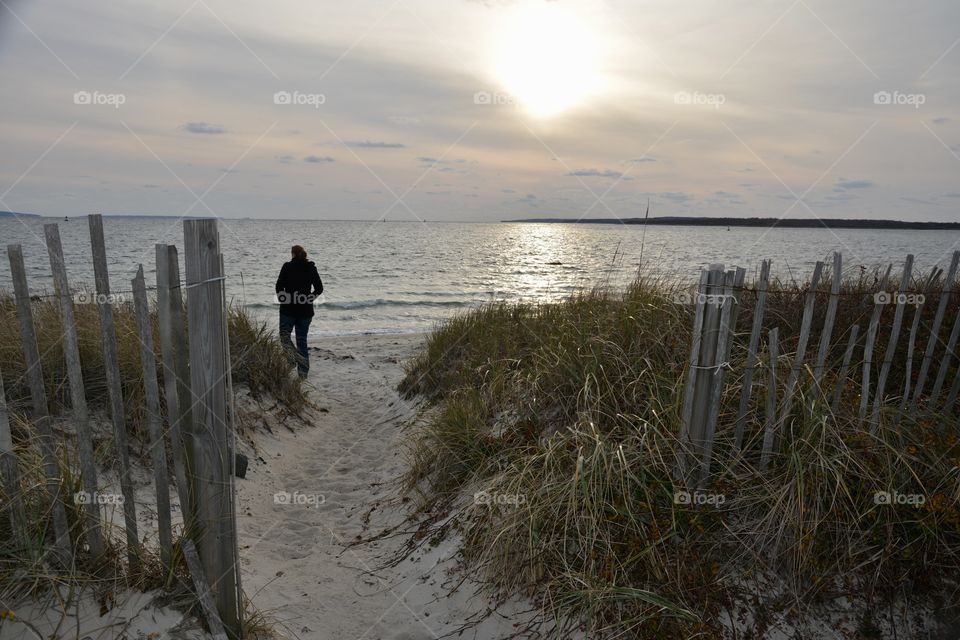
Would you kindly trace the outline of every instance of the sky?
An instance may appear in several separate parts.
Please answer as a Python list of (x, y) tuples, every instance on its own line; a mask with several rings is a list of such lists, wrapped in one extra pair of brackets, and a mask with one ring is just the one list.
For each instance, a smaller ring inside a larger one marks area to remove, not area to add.
[(960, 6), (955, 0), (690, 0), (552, 0), (385, 0), (249, 2), (242, 0), (0, 1), (0, 137), (0, 209), (60, 216), (93, 213), (320, 219), (493, 221), (526, 217), (621, 218), (642, 216), (649, 199), (652, 215), (888, 219), (956, 221), (960, 207)]

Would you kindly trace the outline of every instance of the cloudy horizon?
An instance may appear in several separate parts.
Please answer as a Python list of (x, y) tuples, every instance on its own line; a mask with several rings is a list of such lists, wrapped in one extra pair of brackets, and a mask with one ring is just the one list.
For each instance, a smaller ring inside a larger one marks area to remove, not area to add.
[(91, 213), (317, 219), (487, 221), (526, 217), (622, 218), (642, 216), (649, 198), (652, 215), (884, 219), (955, 221), (960, 203), (960, 86), (959, 5), (940, 0), (917, 4), (852, 2), (837, 6), (818, 0), (682, 5), (661, 0), (639, 4), (584, 1), (427, 2), (423, 0), (362, 1), (348, 4), (237, 5), (221, 1), (40, 3), (1, 1), (0, 6), (0, 73), (5, 85), (2, 126), (6, 149), (0, 171), (0, 209), (55, 216)]

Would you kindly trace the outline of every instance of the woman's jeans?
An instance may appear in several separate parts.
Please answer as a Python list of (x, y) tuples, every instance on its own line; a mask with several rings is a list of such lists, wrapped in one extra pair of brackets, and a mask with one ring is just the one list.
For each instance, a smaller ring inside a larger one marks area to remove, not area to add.
[[(291, 316), (280, 313), (279, 330), (281, 343), (295, 355), (298, 372), (301, 377), (306, 377), (309, 370), (309, 361), (307, 336), (312, 317), (308, 316), (304, 317)], [(295, 329), (296, 335), (296, 348), (291, 340), (291, 334)]]

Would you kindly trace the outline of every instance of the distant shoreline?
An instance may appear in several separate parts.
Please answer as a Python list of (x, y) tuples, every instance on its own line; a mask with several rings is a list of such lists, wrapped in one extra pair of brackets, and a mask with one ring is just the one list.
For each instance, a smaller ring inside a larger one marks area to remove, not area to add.
[(721, 218), (667, 216), (663, 217), (611, 219), (533, 218), (503, 220), (504, 223), (549, 223), (572, 224), (610, 224), (672, 226), (719, 226), (723, 227), (796, 228), (861, 229), (919, 230), (960, 230), (960, 222), (913, 222), (896, 220), (856, 219), (811, 220), (806, 219), (748, 218), (725, 217)]

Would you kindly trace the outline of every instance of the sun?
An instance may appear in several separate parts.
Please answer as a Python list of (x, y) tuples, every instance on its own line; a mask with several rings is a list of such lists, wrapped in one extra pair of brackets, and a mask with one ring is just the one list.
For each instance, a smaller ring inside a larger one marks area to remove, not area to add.
[(583, 103), (598, 91), (600, 84), (601, 41), (591, 28), (589, 18), (557, 3), (540, 1), (512, 7), (505, 14), (505, 21), (499, 25), (494, 44), (494, 74), (505, 90), (524, 108), (536, 116), (545, 117), (555, 115)]

